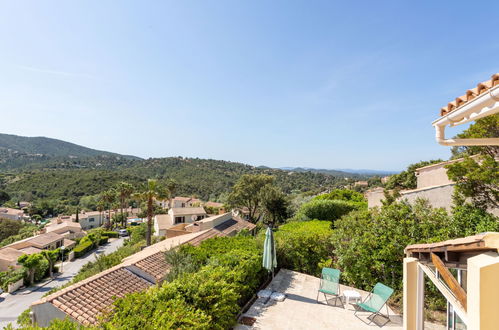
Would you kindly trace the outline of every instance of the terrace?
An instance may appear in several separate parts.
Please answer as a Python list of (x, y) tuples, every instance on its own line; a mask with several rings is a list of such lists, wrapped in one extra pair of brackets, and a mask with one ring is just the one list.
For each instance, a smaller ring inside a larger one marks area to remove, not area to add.
[[(312, 328), (321, 329), (376, 329), (387, 321), (379, 316), (375, 317), (370, 325), (366, 324), (368, 313), (359, 313), (360, 320), (354, 314), (354, 305), (345, 303), (344, 307), (329, 296), (327, 305), (323, 295), (319, 295), (319, 303), (316, 299), (320, 279), (309, 275), (285, 269), (281, 269), (266, 289), (283, 293), (287, 296), (284, 301), (278, 302), (264, 298), (258, 298), (240, 318), (240, 323), (234, 328), (238, 330), (253, 329), (308, 329)], [(390, 322), (382, 327), (388, 329), (403, 329), (402, 322), (402, 317), (390, 309)], [(341, 285), (341, 293), (345, 290), (354, 290), (359, 292), (364, 300), (368, 292)], [(443, 326), (427, 323), (424, 329), (444, 329)]]

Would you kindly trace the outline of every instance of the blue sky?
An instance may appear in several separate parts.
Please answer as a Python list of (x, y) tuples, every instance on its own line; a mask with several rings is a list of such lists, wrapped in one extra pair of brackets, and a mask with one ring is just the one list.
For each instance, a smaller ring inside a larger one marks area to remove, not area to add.
[(440, 107), (499, 70), (499, 39), (495, 36), (498, 1), (482, 2), (478, 11), (467, 1), (219, 1), (0, 1), (0, 132), (20, 135), (53, 137), (94, 148), (145, 157), (183, 156), (231, 160), (257, 165), (398, 170), (420, 160), (449, 157), (449, 148), (437, 145), (431, 123), (437, 117)]

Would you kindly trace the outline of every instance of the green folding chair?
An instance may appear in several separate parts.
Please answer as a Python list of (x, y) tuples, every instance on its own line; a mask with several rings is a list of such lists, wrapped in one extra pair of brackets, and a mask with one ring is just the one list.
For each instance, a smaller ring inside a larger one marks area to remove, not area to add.
[[(354, 315), (366, 324), (357, 314), (358, 312), (365, 311), (373, 313), (367, 317), (370, 320), (369, 325), (373, 320), (377, 314), (388, 319), (383, 325), (377, 325), (381, 327), (390, 322), (388, 305), (386, 304), (388, 300), (395, 290), (381, 283), (377, 283), (374, 287), (372, 291), (366, 298), (363, 302), (355, 304), (362, 310), (356, 309)], [(380, 312), (383, 306), (386, 306), (387, 314), (385, 315)]]
[(328, 304), (328, 300), (327, 295), (332, 295), (335, 299), (335, 305), (336, 303), (336, 299), (340, 298), (340, 302), (344, 308), (344, 306), (340, 296), (340, 290), (339, 279), (341, 274), (340, 270), (328, 268), (323, 268), (320, 281), (320, 287), (319, 287), (316, 300), (318, 301), (319, 293), (323, 293), (326, 300), (326, 304)]

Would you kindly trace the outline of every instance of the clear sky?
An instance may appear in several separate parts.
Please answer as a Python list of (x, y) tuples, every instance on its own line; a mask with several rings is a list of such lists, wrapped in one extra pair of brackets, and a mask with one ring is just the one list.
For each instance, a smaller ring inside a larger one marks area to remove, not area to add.
[(499, 2), (439, 1), (262, 1), (250, 0), (206, 1), (10, 1), (0, 1), (0, 132), (20, 135), (53, 137), (93, 148), (144, 157), (184, 156), (238, 161), (255, 165), (398, 170), (420, 160), (449, 157), (449, 148), (436, 144), (431, 122), (437, 118), (440, 107), (499, 70), (499, 39), (496, 33)]

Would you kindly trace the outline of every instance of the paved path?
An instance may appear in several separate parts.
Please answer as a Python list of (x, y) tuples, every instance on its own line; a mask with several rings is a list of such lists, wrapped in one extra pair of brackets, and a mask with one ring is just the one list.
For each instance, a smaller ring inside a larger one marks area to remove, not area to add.
[(45, 281), (32, 287), (19, 290), (11, 294), (7, 294), (5, 293), (0, 296), (0, 329), (3, 329), (8, 323), (16, 321), (18, 316), (34, 302), (40, 299), (45, 293), (53, 288), (61, 286), (71, 280), (85, 264), (91, 261), (95, 261), (95, 253), (100, 254), (104, 253), (107, 254), (113, 252), (123, 245), (124, 238), (119, 238), (95, 250), (90, 254), (83, 258), (76, 259), (71, 262), (65, 262), (63, 266), (63, 272), (58, 274), (57, 278), (51, 281)]

